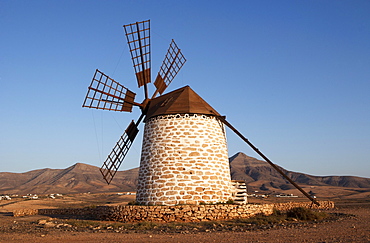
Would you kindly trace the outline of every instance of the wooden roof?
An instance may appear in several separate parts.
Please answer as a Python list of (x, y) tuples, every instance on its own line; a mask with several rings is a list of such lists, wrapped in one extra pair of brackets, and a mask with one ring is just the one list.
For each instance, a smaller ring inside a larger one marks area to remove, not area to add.
[(146, 118), (146, 120), (152, 117), (160, 115), (175, 114), (203, 114), (207, 115), (220, 116), (220, 114), (215, 110), (205, 101), (196, 93), (188, 86), (186, 86), (181, 88), (164, 95), (158, 97), (150, 101), (150, 102)]

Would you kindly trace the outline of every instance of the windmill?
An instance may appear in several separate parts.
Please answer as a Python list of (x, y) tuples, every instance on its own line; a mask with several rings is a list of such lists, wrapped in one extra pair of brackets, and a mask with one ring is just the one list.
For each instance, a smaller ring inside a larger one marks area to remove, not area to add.
[(136, 94), (97, 69), (94, 74), (82, 107), (125, 112), (131, 112), (134, 105), (141, 109), (141, 114), (136, 122), (132, 121), (128, 126), (105, 161), (100, 169), (104, 179), (109, 185), (128, 152), (138, 132), (138, 127), (141, 122), (145, 122), (136, 201), (142, 204), (151, 205), (198, 204), (202, 202), (209, 203), (224, 202), (232, 197), (232, 189), (226, 140), (225, 125), (237, 134), (263, 158), (314, 203), (319, 204), (286, 175), (264, 155), (222, 116), (188, 86), (183, 87), (166, 94), (163, 93), (175, 77), (186, 61), (181, 51), (173, 40), (170, 45), (161, 67), (154, 82), (155, 90), (150, 98), (147, 86), (151, 80), (150, 20), (124, 25), (124, 27), (139, 88), (144, 86), (144, 101), (140, 102), (135, 101)]

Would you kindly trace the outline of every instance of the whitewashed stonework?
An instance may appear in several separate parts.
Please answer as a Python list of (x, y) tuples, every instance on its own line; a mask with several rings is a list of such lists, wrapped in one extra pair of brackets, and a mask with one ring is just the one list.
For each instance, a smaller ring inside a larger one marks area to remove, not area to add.
[(141, 204), (154, 205), (197, 204), (202, 202), (207, 203), (225, 202), (232, 197), (231, 192), (231, 182), (225, 131), (223, 123), (213, 116), (191, 114), (184, 115), (164, 115), (151, 118), (145, 124), (139, 175), (139, 180), (136, 201)]

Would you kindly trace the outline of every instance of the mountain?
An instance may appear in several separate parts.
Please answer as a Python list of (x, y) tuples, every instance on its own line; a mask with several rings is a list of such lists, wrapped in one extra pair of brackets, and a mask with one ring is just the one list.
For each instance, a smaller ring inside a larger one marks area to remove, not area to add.
[[(268, 191), (278, 190), (287, 190), (295, 188), (290, 183), (273, 168), (268, 163), (246, 155), (240, 152), (229, 158), (231, 174), (232, 180), (244, 180), (250, 188)], [(336, 187), (361, 188), (370, 188), (370, 178), (366, 178), (351, 176), (314, 176), (302, 173), (292, 172), (278, 166), (281, 170), (295, 182), (300, 185), (304, 185), (312, 187), (319, 186), (332, 186)]]
[[(18, 173), (0, 172), (0, 194), (18, 194), (22, 195), (30, 193), (37, 194), (44, 194), (59, 193), (63, 194), (91, 192), (92, 193), (135, 191), (138, 180), (138, 172), (139, 168), (123, 171), (118, 171), (110, 185), (103, 180), (98, 167), (93, 166), (81, 163), (77, 163), (65, 169), (45, 169), (35, 170), (23, 173)], [(287, 192), (295, 188), (287, 181), (273, 168), (268, 163), (246, 155), (240, 152), (229, 158), (231, 174), (232, 180), (243, 180), (247, 182), (249, 190), (260, 190), (268, 192)], [(314, 176), (306, 174), (289, 171), (278, 167), (294, 181), (301, 186), (308, 188), (317, 188), (330, 188), (333, 192), (341, 188), (349, 191), (370, 192), (370, 179), (366, 178), (351, 176)]]
[(44, 169), (31, 171), (23, 173), (12, 173), (4, 172), (0, 173), (0, 194), (26, 194), (30, 193), (41, 194), (61, 193), (62, 194), (71, 193), (94, 192), (92, 193), (105, 192), (130, 191), (135, 191), (138, 178), (138, 168), (124, 171), (118, 171), (110, 185), (108, 185), (103, 179), (98, 167), (93, 166), (81, 163), (77, 163), (65, 169)]

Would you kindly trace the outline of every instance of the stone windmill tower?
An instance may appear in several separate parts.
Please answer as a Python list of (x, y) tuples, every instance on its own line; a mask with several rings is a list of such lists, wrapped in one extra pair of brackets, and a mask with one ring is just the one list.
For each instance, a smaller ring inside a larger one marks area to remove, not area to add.
[(188, 86), (186, 86), (152, 100), (146, 116), (137, 195), (136, 199), (139, 203), (164, 205), (209, 203), (224, 202), (231, 198), (231, 182), (224, 124), (217, 119), (220, 115), (206, 102)]
[(132, 121), (127, 128), (100, 169), (105, 180), (109, 185), (129, 150), (138, 132), (138, 126), (144, 119), (145, 125), (140, 167), (137, 200), (140, 204), (155, 205), (197, 204), (202, 202), (207, 203), (225, 202), (232, 197), (232, 191), (224, 125), (230, 128), (290, 182), (311, 200), (318, 203), (306, 193), (265, 156), (238, 131), (188, 86), (179, 89), (169, 93), (163, 94), (186, 61), (176, 43), (172, 41), (154, 83), (155, 91), (150, 98), (147, 85), (151, 80), (150, 20), (124, 25), (124, 27), (136, 76), (138, 87), (144, 87), (144, 100), (140, 103), (135, 101), (136, 94), (100, 71), (96, 70), (84, 101), (83, 107), (124, 112), (131, 112), (133, 106), (138, 106), (142, 112), (136, 122)]

